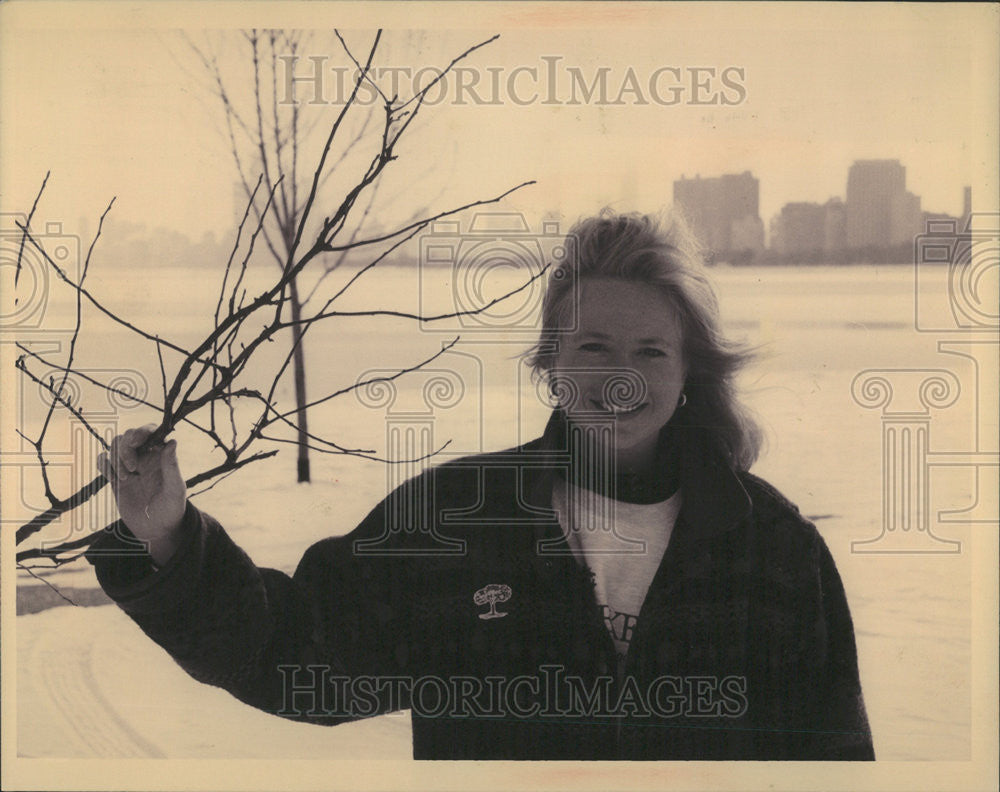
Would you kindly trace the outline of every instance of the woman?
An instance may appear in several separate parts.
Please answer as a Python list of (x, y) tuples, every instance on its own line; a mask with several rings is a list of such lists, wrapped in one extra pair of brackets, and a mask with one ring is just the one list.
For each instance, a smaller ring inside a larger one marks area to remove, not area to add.
[[(98, 466), (113, 483), (123, 521), (89, 554), (105, 590), (197, 680), (223, 687), (245, 702), (282, 716), (330, 725), (399, 708), (411, 707), (415, 759), (874, 759), (860, 686), (852, 624), (840, 580), (829, 552), (813, 526), (771, 486), (746, 471), (757, 455), (758, 434), (734, 400), (732, 378), (745, 357), (720, 337), (713, 292), (701, 272), (696, 248), (679, 223), (662, 229), (652, 217), (604, 215), (580, 222), (571, 232), (578, 254), (551, 274), (543, 308), (543, 330), (529, 362), (548, 383), (556, 407), (542, 437), (517, 448), (453, 461), (428, 470), (393, 492), (349, 535), (320, 542), (307, 550), (293, 577), (255, 566), (213, 519), (186, 502), (174, 443), (137, 455), (149, 429), (127, 431)], [(130, 533), (147, 542), (148, 554), (109, 555)]]

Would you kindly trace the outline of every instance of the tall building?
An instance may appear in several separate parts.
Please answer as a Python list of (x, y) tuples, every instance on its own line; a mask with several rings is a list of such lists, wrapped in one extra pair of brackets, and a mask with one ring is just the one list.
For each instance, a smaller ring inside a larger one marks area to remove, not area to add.
[(784, 205), (772, 228), (773, 236), (771, 246), (778, 253), (791, 254), (822, 250), (824, 248), (826, 212), (824, 206), (817, 203), (801, 202), (793, 202)]
[[(905, 169), (897, 160), (860, 160), (854, 162), (849, 170), (846, 194), (846, 223), (847, 245), (851, 248), (888, 246), (904, 232), (898, 224), (910, 216), (912, 201), (906, 200)], [(894, 218), (898, 226), (894, 229), (893, 224)]]
[(748, 170), (740, 174), (727, 174), (717, 177), (701, 179), (699, 175), (692, 179), (683, 178), (673, 183), (674, 204), (683, 211), (702, 243), (717, 255), (747, 250), (760, 251), (763, 247), (763, 224), (759, 215), (759, 182)]
[(764, 249), (764, 226), (761, 217), (747, 214), (731, 223), (730, 248), (735, 251), (750, 251), (757, 253)]
[(893, 195), (890, 205), (890, 234), (889, 243), (893, 245), (912, 243), (914, 239), (922, 230), (922, 224), (921, 202), (919, 197), (907, 191)]
[(823, 250), (828, 253), (844, 249), (847, 245), (846, 216), (846, 206), (840, 198), (836, 197), (829, 199), (823, 207), (824, 211), (824, 229)]

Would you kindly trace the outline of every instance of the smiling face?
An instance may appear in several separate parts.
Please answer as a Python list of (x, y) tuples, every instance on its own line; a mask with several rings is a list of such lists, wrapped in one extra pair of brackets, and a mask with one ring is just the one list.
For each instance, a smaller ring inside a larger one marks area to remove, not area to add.
[(655, 286), (621, 280), (600, 278), (583, 280), (578, 315), (578, 327), (575, 332), (561, 336), (552, 374), (556, 380), (570, 380), (572, 396), (560, 404), (572, 421), (585, 421), (587, 417), (615, 415), (616, 455), (620, 466), (639, 469), (653, 462), (659, 430), (669, 421), (676, 408), (684, 387), (686, 366), (682, 353), (682, 331), (680, 318), (672, 304)]

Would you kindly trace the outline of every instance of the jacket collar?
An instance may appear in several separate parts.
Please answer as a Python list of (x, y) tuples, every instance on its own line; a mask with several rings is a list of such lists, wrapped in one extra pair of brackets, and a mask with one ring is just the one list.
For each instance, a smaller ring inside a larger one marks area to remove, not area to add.
[[(680, 456), (680, 485), (683, 501), (681, 516), (688, 530), (677, 536), (678, 541), (703, 539), (729, 531), (751, 513), (751, 501), (735, 472), (728, 466), (722, 456), (710, 448), (703, 428), (672, 422), (660, 432), (661, 447), (668, 443)], [(572, 462), (568, 446), (567, 417), (563, 411), (556, 409), (551, 415), (542, 436), (524, 448), (539, 452), (559, 466), (569, 466)], [(556, 471), (554, 465), (545, 465), (528, 487), (529, 504), (549, 507)]]

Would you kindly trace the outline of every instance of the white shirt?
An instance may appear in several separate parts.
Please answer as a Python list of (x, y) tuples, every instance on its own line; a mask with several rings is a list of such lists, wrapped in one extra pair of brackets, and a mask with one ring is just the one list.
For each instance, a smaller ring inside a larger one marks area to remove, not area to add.
[(680, 490), (664, 501), (650, 504), (637, 504), (611, 499), (586, 489), (560, 483), (553, 490), (553, 505), (568, 543), (579, 563), (586, 564), (594, 574), (597, 603), (602, 609), (605, 622), (615, 646), (621, 673), (642, 604), (669, 542), (681, 505)]

